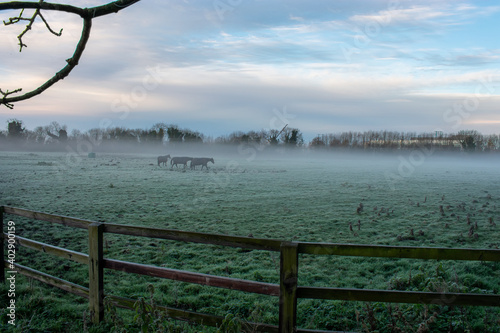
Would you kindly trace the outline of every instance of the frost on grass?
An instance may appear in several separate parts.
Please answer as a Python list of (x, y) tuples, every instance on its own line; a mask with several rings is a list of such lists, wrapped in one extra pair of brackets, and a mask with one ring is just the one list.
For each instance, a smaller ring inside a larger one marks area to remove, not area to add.
[[(155, 165), (156, 155), (101, 154), (95, 159), (84, 158), (69, 165), (63, 154), (8, 153), (0, 156), (1, 182), (0, 195), (13, 206), (104, 222), (213, 233), (301, 241), (438, 247), (499, 248), (500, 231), (497, 218), (500, 214), (500, 180), (496, 166), (479, 162), (460, 163), (430, 160), (389, 186), (384, 172), (398, 169), (398, 160), (385, 156), (375, 161), (373, 156), (350, 158), (325, 158), (256, 160), (251, 162), (240, 160), (237, 168), (224, 168), (238, 157), (216, 157), (216, 166), (206, 171), (169, 169)], [(144, 240), (139, 237), (106, 235), (105, 253), (107, 257), (205, 273), (275, 283), (279, 279), (277, 267), (280, 259), (266, 252), (248, 251), (159, 240)], [(389, 260), (378, 258), (336, 258), (325, 256), (302, 256), (300, 260), (301, 270), (299, 276), (301, 285), (376, 288), (386, 289), (397, 281), (414, 281), (421, 276), (432, 276), (437, 264), (429, 261)], [(444, 273), (467, 288), (479, 288), (487, 291), (498, 287), (498, 271), (493, 265), (480, 263), (443, 263)], [(195, 297), (182, 287), (162, 281), (159, 285), (168, 284), (167, 302), (209, 311), (234, 310), (227, 296), (210, 291), (210, 300), (218, 299), (216, 305), (204, 301), (201, 295)], [(126, 279), (114, 279), (110, 275), (109, 288), (124, 295), (138, 293), (138, 286), (147, 283), (140, 279), (136, 284), (128, 274)], [(63, 245), (78, 250), (85, 246), (85, 240), (66, 231), (64, 238), (52, 236)], [(35, 235), (40, 242), (49, 233), (39, 224), (23, 226), (26, 238)], [(266, 304), (249, 296), (237, 304)], [(328, 327), (322, 318), (319, 326)], [(242, 314), (251, 307), (241, 307)]]

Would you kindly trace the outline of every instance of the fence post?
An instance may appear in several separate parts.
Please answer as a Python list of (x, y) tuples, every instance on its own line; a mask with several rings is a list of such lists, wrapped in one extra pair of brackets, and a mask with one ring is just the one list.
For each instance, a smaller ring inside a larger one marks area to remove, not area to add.
[(89, 308), (93, 324), (97, 324), (104, 319), (104, 306), (103, 301), (104, 297), (103, 276), (103, 225), (100, 223), (93, 223), (88, 226), (89, 246)]
[(280, 285), (279, 308), (279, 333), (285, 333), (296, 332), (297, 330), (296, 324), (297, 314), (297, 299), (296, 294), (297, 290), (298, 270), (298, 244), (291, 242), (282, 242), (280, 250), (281, 254), (280, 259)]
[(0, 206), (0, 256), (1, 260), (0, 262), (1, 266), (0, 275), (0, 283), (6, 282), (5, 281), (5, 266), (4, 262), (5, 260), (4, 247), (3, 222), (4, 207)]

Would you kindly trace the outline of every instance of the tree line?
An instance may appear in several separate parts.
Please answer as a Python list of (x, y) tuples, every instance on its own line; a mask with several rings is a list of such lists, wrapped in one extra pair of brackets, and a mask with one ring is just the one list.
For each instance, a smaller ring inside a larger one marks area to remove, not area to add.
[(187, 144), (191, 143), (233, 145), (263, 145), (317, 149), (347, 149), (358, 150), (411, 149), (425, 147), (444, 150), (481, 151), (500, 151), (500, 136), (495, 134), (484, 135), (475, 130), (463, 130), (456, 133), (445, 133), (438, 131), (425, 133), (389, 131), (385, 130), (375, 131), (348, 131), (337, 133), (318, 134), (309, 142), (304, 142), (303, 135), (299, 129), (286, 126), (282, 130), (236, 131), (229, 134), (215, 138), (206, 136), (199, 132), (181, 128), (177, 125), (162, 123), (157, 123), (148, 129), (132, 129), (120, 127), (96, 128), (84, 132), (74, 129), (69, 134), (67, 126), (54, 121), (47, 125), (37, 127), (33, 130), (26, 129), (22, 121), (17, 119), (7, 121), (7, 129), (0, 132), (0, 143), (21, 143), (39, 145), (55, 145), (85, 140), (103, 145), (117, 143), (162, 145), (167, 143), (174, 144)]
[(281, 130), (267, 130), (243, 132), (235, 131), (228, 135), (215, 138), (206, 136), (199, 132), (181, 128), (175, 124), (157, 123), (148, 129), (132, 129), (121, 127), (95, 128), (84, 132), (75, 129), (68, 133), (67, 125), (61, 125), (55, 121), (45, 126), (38, 126), (33, 131), (26, 129), (22, 121), (17, 119), (7, 120), (8, 125), (6, 131), (0, 131), (0, 142), (23, 142), (37, 144), (55, 144), (81, 140), (87, 140), (104, 144), (111, 143), (158, 144), (170, 143), (174, 144), (193, 143), (242, 144), (240, 143), (257, 144), (284, 145), (298, 147), (305, 146), (302, 134), (299, 129), (286, 127)]
[(484, 151), (500, 151), (500, 136), (496, 134), (484, 135), (475, 130), (462, 130), (455, 133), (444, 133), (440, 131), (419, 133), (415, 132), (402, 132), (382, 130), (380, 131), (366, 131), (362, 132), (348, 131), (340, 133), (322, 134), (314, 137), (308, 146), (318, 148), (327, 148), (372, 149), (412, 149), (420, 147), (436, 148), (443, 150)]

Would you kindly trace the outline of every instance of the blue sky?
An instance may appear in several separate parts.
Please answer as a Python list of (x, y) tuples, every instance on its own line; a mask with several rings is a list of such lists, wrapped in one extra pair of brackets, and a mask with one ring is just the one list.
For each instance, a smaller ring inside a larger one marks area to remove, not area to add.
[[(179, 1), (143, 0), (133, 6), (109, 17), (94, 20), (91, 39), (78, 67), (65, 79), (40, 96), (17, 104), (13, 110), (1, 108), (0, 123), (12, 118), (22, 119), (29, 129), (55, 121), (81, 131), (96, 127), (119, 126), (134, 128), (149, 128), (158, 121), (173, 124), (215, 137), (239, 130), (279, 129), (286, 124), (300, 129), (307, 141), (317, 134), (345, 131), (384, 130), (431, 132), (438, 130), (450, 133), (465, 129), (475, 129), (485, 134), (500, 133), (500, 44), (499, 40), (500, 4), (495, 1), (385, 1), (369, 0), (332, 1), (188, 0)], [(53, 30), (64, 29), (62, 38), (51, 36), (41, 24), (24, 39), (28, 47), (19, 54), (15, 38), (24, 28), (20, 25), (0, 28), (1, 39), (0, 88), (12, 90), (21, 87), (26, 91), (36, 86), (64, 66), (64, 62), (72, 53), (81, 29), (79, 18), (50, 12), (46, 14)], [(97, 1), (72, 1), (87, 7), (101, 3)], [(16, 13), (3, 11), (0, 15), (3, 21)]]

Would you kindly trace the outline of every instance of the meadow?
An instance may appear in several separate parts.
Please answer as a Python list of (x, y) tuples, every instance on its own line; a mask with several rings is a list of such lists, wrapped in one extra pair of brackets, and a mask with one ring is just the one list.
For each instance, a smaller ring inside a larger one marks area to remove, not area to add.
[[(498, 249), (500, 245), (500, 196), (499, 157), (477, 154), (455, 154), (447, 156), (426, 150), (354, 153), (272, 150), (244, 150), (234, 147), (228, 150), (211, 149), (207, 151), (149, 151), (120, 153), (98, 152), (95, 159), (68, 153), (44, 152), (0, 152), (0, 204), (97, 221), (211, 233), (313, 242)], [(299, 285), (408, 290), (468, 292), (498, 294), (500, 290), (500, 267), (499, 263), (434, 261), (304, 255), (300, 257)], [(298, 303), (300, 328), (336, 330), (394, 332), (398, 331), (471, 332), (495, 332), (500, 330), (500, 308), (435, 306), (303, 300)], [(279, 255), (274, 253), (123, 236), (105, 235), (105, 257), (217, 275), (279, 284)], [(274, 298), (139, 276), (112, 271), (105, 273), (105, 291), (120, 296), (154, 298), (155, 303), (224, 316), (273, 324), (277, 323), (278, 301)], [(47, 331), (84, 330), (95, 332), (114, 330), (140, 331), (132, 311), (118, 310), (117, 316), (98, 327), (88, 325), (85, 300), (20, 277), (19, 292), (18, 330)], [(6, 215), (15, 221), (18, 235), (77, 251), (87, 252), (87, 232)], [(88, 284), (87, 267), (53, 258), (21, 247), (17, 253), (17, 262), (82, 285)], [(215, 163), (207, 171), (157, 166), (156, 156), (166, 154), (214, 157)], [(170, 331), (204, 331), (207, 329), (171, 322)], [(8, 327), (2, 312), (2, 328)], [(2, 288), (2, 305), (7, 299)]]

